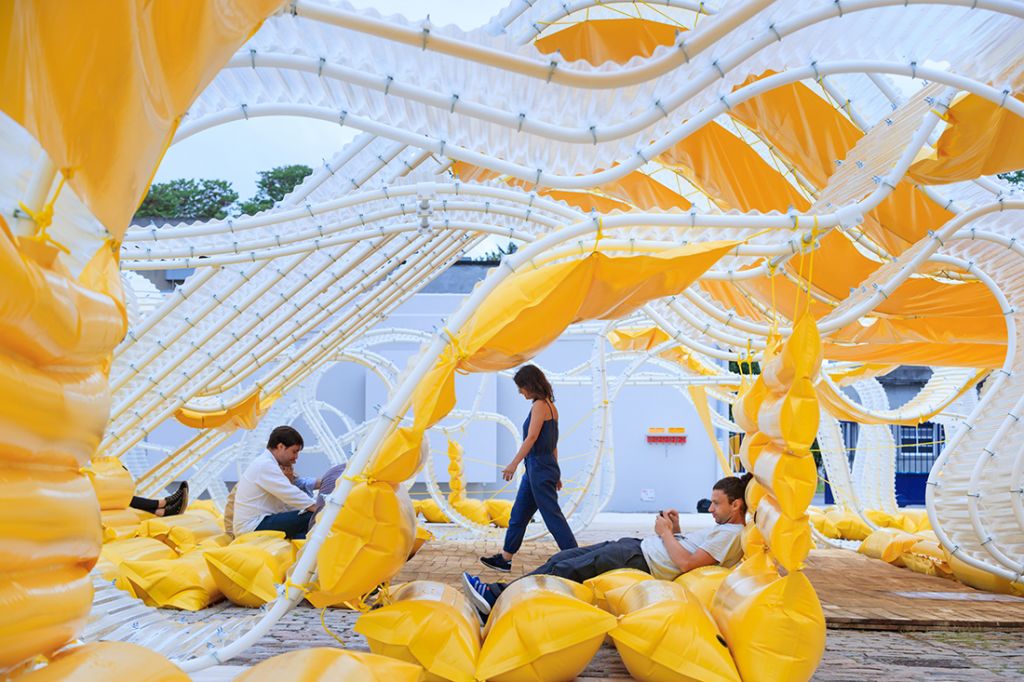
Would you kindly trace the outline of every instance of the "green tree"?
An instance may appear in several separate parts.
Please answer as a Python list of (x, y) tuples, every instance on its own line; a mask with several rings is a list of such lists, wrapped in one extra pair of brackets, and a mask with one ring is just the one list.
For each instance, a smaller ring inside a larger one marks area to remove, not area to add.
[(1024, 188), (1024, 169), (999, 174), (999, 177), (1019, 187)]
[(281, 200), (309, 175), (312, 171), (311, 167), (300, 164), (294, 164), (274, 168), (267, 171), (260, 171), (256, 194), (248, 200), (240, 203), (239, 208), (242, 214), (253, 215), (269, 208)]
[(514, 253), (518, 250), (518, 245), (511, 241), (510, 240), (507, 245), (503, 247), (501, 244), (497, 244), (495, 249), (490, 250), (484, 255), (474, 258), (473, 260), (484, 262), (500, 262), (504, 256)]
[(227, 217), (229, 206), (238, 200), (238, 195), (229, 182), (216, 179), (188, 179), (180, 178), (166, 182), (153, 184), (145, 198), (136, 212), (135, 218), (150, 218), (204, 220)]

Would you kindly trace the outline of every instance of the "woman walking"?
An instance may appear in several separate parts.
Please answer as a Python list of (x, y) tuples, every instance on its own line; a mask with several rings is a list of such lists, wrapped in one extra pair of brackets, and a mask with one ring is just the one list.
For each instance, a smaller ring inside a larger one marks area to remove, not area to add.
[(546, 526), (561, 550), (578, 547), (577, 542), (559, 506), (557, 493), (562, 486), (557, 458), (558, 426), (558, 412), (553, 403), (554, 399), (551, 385), (541, 370), (532, 364), (520, 368), (513, 377), (521, 395), (533, 403), (523, 426), (523, 442), (518, 452), (502, 473), (504, 481), (512, 480), (519, 463), (525, 461), (526, 470), (521, 482), (512, 510), (502, 552), (493, 556), (481, 557), (480, 561), (487, 567), (504, 572), (510, 572), (512, 557), (520, 548), (528, 525), (534, 514), (539, 510)]

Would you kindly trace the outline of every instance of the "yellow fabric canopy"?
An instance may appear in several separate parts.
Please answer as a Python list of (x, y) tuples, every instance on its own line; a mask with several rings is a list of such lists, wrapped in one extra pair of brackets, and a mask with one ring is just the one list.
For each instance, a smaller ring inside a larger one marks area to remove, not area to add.
[(106, 0), (102, 2), (62, 2), (55, 0), (15, 0), (0, 4), (0, 45), (4, 45), (0, 68), (0, 108), (35, 136), (91, 212), (119, 239), (149, 187), (154, 172), (188, 106), (238, 48), (284, 0)]
[(544, 54), (559, 52), (567, 61), (584, 60), (596, 66), (608, 61), (625, 63), (635, 56), (649, 57), (659, 45), (673, 45), (678, 33), (687, 29), (654, 21), (636, 18), (589, 20), (573, 24), (555, 33), (536, 40), (533, 45)]
[(597, 251), (583, 258), (558, 262), (513, 274), (498, 285), (461, 329), (452, 332), (455, 338), (417, 386), (410, 403), (414, 413), (413, 426), (396, 428), (385, 440), (369, 467), (370, 478), (400, 482), (411, 476), (421, 465), (421, 443), (424, 432), (453, 409), (455, 402), (454, 372), (500, 371), (524, 363), (550, 344), (572, 323), (590, 319), (615, 319), (625, 316), (651, 300), (680, 293), (737, 244), (731, 241), (694, 244), (651, 255), (609, 256)]
[[(941, 184), (970, 180), (986, 175), (992, 175), (1024, 168), (1024, 119), (1005, 108), (977, 95), (967, 94), (956, 100), (947, 114), (948, 127), (942, 133), (933, 152), (913, 164), (907, 173), (914, 179), (925, 184)], [(1024, 96), (1014, 95), (1020, 101), (1024, 101)]]
[(227, 408), (210, 412), (202, 412), (185, 408), (181, 408), (175, 412), (175, 418), (181, 423), (192, 428), (205, 429), (222, 427), (227, 425), (231, 428), (254, 429), (262, 417), (280, 396), (278, 392), (263, 397), (258, 389), (235, 404)]

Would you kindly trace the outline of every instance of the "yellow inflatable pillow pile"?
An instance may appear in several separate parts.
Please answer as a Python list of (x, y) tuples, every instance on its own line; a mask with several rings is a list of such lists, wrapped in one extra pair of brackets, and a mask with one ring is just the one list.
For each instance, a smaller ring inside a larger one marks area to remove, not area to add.
[(634, 678), (643, 681), (672, 682), (704, 681), (739, 682), (740, 678), (728, 648), (715, 623), (694, 595), (681, 585), (674, 582), (653, 580), (638, 582), (628, 590), (621, 603), (623, 614), (618, 625), (610, 634), (626, 667)]
[(503, 682), (541, 682), (573, 679), (585, 669), (608, 633), (616, 626), (616, 618), (592, 604), (592, 591), (585, 586), (553, 576), (527, 576), (513, 583), (501, 594), (488, 620), (476, 672), (477, 678), (483, 680), (499, 679)]
[(362, 682), (421, 682), (424, 671), (420, 666), (374, 654), (323, 647), (289, 652), (267, 659), (236, 677), (235, 682), (333, 682), (340, 680), (350, 680)]
[(353, 630), (365, 636), (372, 652), (422, 666), (431, 679), (449, 680), (453, 682), (474, 682), (478, 656), (480, 651), (480, 630), (476, 614), (461, 593), (442, 583), (427, 581), (415, 581), (400, 586), (391, 595), (391, 603), (360, 616)]
[(259, 607), (277, 597), (277, 586), (284, 582), (287, 572), (295, 560), (295, 547), (281, 531), (258, 531), (239, 536), (227, 547), (204, 550), (203, 555), (208, 569), (218, 589), (232, 602), (240, 606)]

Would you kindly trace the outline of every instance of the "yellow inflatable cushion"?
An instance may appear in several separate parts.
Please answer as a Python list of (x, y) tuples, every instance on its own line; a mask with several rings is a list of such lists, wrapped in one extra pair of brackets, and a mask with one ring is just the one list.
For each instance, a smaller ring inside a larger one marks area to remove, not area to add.
[(767, 387), (774, 393), (783, 393), (800, 377), (815, 377), (819, 371), (822, 358), (822, 347), (819, 333), (812, 315), (804, 315), (795, 325), (791, 334), (777, 355), (762, 364), (761, 375)]
[(414, 581), (402, 585), (391, 594), (391, 603), (361, 615), (354, 626), (354, 630), (365, 637), (373, 653), (420, 665), (426, 669), (426, 680), (449, 680), (455, 682), (474, 682), (477, 660), (480, 650), (480, 631), (476, 614), (460, 592), (442, 583), (427, 581)]
[(809, 553), (811, 545), (810, 519), (805, 515), (797, 519), (792, 519), (782, 513), (772, 496), (765, 496), (760, 503), (756, 515), (756, 524), (772, 556), (788, 571), (798, 570)]
[(144, 521), (155, 517), (151, 514), (130, 508), (125, 509), (109, 510), (101, 510), (101, 520), (103, 531), (103, 539), (104, 543), (135, 537), (138, 533), (138, 527)]
[(784, 394), (767, 393), (760, 405), (757, 420), (758, 429), (778, 444), (793, 452), (809, 450), (817, 435), (820, 416), (818, 397), (811, 379), (803, 377), (797, 379)]
[(756, 431), (745, 436), (740, 446), (739, 454), (742, 464), (747, 471), (752, 471), (761, 452), (767, 448), (772, 447), (777, 448), (765, 434)]
[[(592, 589), (595, 602), (598, 607), (615, 615), (619, 614), (618, 602), (625, 593), (624, 588), (628, 589), (638, 582), (649, 581), (655, 579), (648, 573), (637, 569), (623, 568), (606, 572), (587, 580), (583, 584)], [(609, 592), (614, 593), (611, 605), (608, 600), (607, 596)]]
[(639, 583), (631, 587), (621, 603), (624, 614), (610, 635), (628, 671), (637, 680), (657, 682), (690, 682), (694, 680), (710, 682), (739, 682), (740, 678), (725, 641), (711, 617), (696, 597), (680, 584), (656, 580)]
[(13, 667), (42, 651), (50, 652), (70, 642), (86, 624), (93, 600), (93, 586), (87, 565), (57, 565), (52, 570), (37, 569), (7, 574), (0, 583), (0, 641), (0, 670)]
[(861, 542), (858, 552), (867, 556), (900, 566), (902, 566), (900, 559), (904, 553), (909, 551), (921, 540), (917, 536), (903, 531), (891, 528), (883, 528), (873, 532)]
[(208, 568), (219, 590), (232, 602), (241, 606), (258, 607), (274, 599), (277, 594), (277, 586), (283, 582), (288, 569), (294, 561), (294, 547), (287, 539), (274, 537), (255, 538), (248, 542), (234, 543), (226, 547), (206, 550), (203, 554)]
[(915, 572), (925, 575), (933, 576), (956, 580), (956, 578), (950, 566), (944, 559), (938, 560), (930, 556), (911, 551), (904, 553), (901, 557), (901, 565)]
[(440, 507), (433, 499), (425, 499), (417, 501), (418, 512), (422, 515), (427, 522), (432, 523), (448, 523), (449, 520)]
[(832, 523), (839, 533), (841, 538), (848, 540), (863, 540), (869, 536), (873, 530), (864, 520), (854, 513), (839, 509), (833, 509), (825, 514), (826, 518)]
[(584, 670), (609, 632), (617, 625), (615, 617), (577, 597), (593, 593), (588, 588), (551, 576), (527, 576), (511, 584), (500, 596), (488, 620), (476, 673), (478, 679), (502, 682), (549, 682), (553, 680), (572, 680)]
[(223, 533), (202, 539), (195, 548), (201, 549), (226, 547), (232, 543), (233, 537), (227, 533)]
[(163, 543), (151, 538), (140, 538), (136, 537), (109, 542), (104, 545), (99, 560), (96, 565), (96, 569), (104, 579), (110, 581), (118, 588), (133, 594), (130, 584), (121, 572), (121, 564), (126, 561), (147, 561), (176, 559), (177, 555), (174, 551)]
[(674, 582), (683, 586), (696, 597), (702, 606), (709, 610), (715, 594), (726, 577), (731, 573), (731, 569), (716, 565), (700, 567), (684, 573), (676, 578)]
[(488, 513), (493, 523), (497, 526), (503, 528), (507, 528), (510, 520), (511, 511), (513, 504), (512, 500), (498, 499), (490, 499), (485, 501)]
[(117, 457), (95, 457), (85, 469), (99, 501), (101, 510), (115, 510), (127, 508), (134, 493), (135, 483), (131, 475)]
[(815, 495), (817, 482), (817, 469), (812, 456), (807, 451), (791, 454), (785, 453), (773, 447), (763, 449), (754, 465), (753, 474), (757, 483), (773, 496), (783, 514), (792, 519), (801, 518)]
[(186, 513), (169, 517), (155, 517), (141, 523), (138, 530), (138, 535), (142, 537), (150, 537), (160, 540), (181, 554), (193, 549), (198, 543), (207, 538), (223, 533), (224, 529), (220, 522), (206, 514), (197, 514)]
[(482, 526), (489, 526), (491, 522), (491, 518), (486, 505), (482, 500), (467, 498), (450, 500), (450, 504), (456, 513), (460, 514), (472, 523)]
[(419, 682), (422, 678), (423, 669), (419, 666), (375, 654), (323, 647), (293, 651), (275, 656), (260, 663), (236, 677), (234, 682), (336, 682), (343, 681), (374, 682)]
[(428, 529), (421, 525), (417, 524), (414, 537), (413, 545), (409, 557), (410, 560), (418, 552), (425, 543), (436, 538)]
[(219, 519), (223, 519), (223, 514), (214, 501), (210, 499), (204, 500), (194, 500), (190, 502), (186, 511), (190, 513), (205, 513), (209, 515), (213, 518)]
[(832, 521), (828, 519), (824, 513), (814, 510), (809, 510), (808, 515), (814, 528), (825, 537), (831, 539), (841, 539), (841, 534)]
[(173, 560), (137, 561), (126, 561), (122, 563), (122, 572), (131, 585), (134, 594), (149, 606), (174, 608), (191, 611), (198, 611), (220, 600), (223, 596), (210, 573), (204, 558), (205, 550), (195, 550)]
[(387, 482), (361, 483), (353, 487), (318, 553), (319, 589), (306, 596), (310, 602), (319, 608), (351, 601), (371, 591), (378, 585), (394, 576), (406, 562), (412, 549), (416, 526), (415, 515), (407, 493)]
[(864, 515), (867, 519), (881, 528), (890, 528), (904, 530), (903, 523), (898, 515), (891, 514), (882, 510), (872, 509), (864, 510)]
[(189, 682), (190, 677), (163, 656), (145, 647), (128, 643), (112, 641), (102, 641), (62, 650), (45, 667), (18, 678), (22, 682), (92, 682), (100, 680), (131, 680), (135, 682)]
[(748, 512), (752, 514), (755, 512), (760, 501), (768, 492), (765, 487), (760, 484), (757, 480), (751, 479), (748, 483), (744, 494), (744, 498)]
[(1020, 596), (1024, 596), (1024, 583), (1018, 582), (1012, 582), (1008, 579), (971, 566), (957, 556), (946, 552), (947, 561), (956, 579), (965, 585), (983, 591)]
[(812, 585), (802, 572), (791, 572), (782, 578), (764, 552), (750, 557), (736, 567), (720, 586), (712, 603), (712, 615), (728, 644), (742, 679), (763, 682), (807, 682), (814, 674), (825, 648), (825, 620), (820, 603)]
[(745, 389), (741, 387), (738, 393), (733, 412), (734, 421), (749, 435), (758, 431), (758, 414), (762, 403), (770, 392), (760, 374), (756, 379)]
[(931, 530), (930, 520), (925, 509), (901, 509), (899, 515), (902, 522), (902, 529), (911, 532), (918, 533)]

